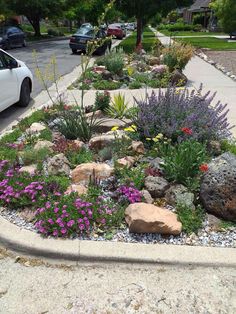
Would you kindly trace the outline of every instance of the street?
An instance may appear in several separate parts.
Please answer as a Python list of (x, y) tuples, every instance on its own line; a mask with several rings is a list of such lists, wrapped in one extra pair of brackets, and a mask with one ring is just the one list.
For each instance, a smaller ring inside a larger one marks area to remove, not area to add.
[[(41, 70), (49, 63), (52, 56), (55, 56), (57, 61), (57, 67), (59, 75), (64, 75), (71, 72), (74, 68), (80, 64), (81, 57), (79, 53), (73, 55), (69, 47), (69, 40), (67, 39), (65, 40), (59, 40), (44, 42), (30, 43), (27, 47), (23, 48), (18, 48), (7, 51), (16, 58), (26, 63), (32, 72), (34, 76), (34, 82), (33, 91), (31, 95), (33, 98), (41, 92), (43, 88), (41, 84), (35, 75), (35, 68), (36, 68), (33, 56), (34, 49), (37, 53), (37, 57)], [(34, 105), (33, 99), (30, 104), (27, 108), (20, 108), (14, 105), (0, 113), (0, 132), (19, 116)]]

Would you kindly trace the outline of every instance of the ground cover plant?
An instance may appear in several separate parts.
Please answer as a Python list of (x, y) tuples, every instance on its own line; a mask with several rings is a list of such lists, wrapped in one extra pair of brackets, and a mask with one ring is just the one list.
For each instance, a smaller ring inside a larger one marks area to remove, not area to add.
[(187, 43), (188, 43), (197, 48), (204, 48), (214, 50), (235, 50), (236, 48), (236, 41), (234, 42), (229, 42), (228, 39), (217, 38), (211, 37), (192, 37), (186, 38), (182, 37), (184, 38), (180, 38), (176, 39), (182, 42)]

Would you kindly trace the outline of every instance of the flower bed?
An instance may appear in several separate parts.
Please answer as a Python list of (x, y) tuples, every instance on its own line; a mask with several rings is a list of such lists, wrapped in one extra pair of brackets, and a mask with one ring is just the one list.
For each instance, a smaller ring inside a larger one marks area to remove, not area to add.
[(15, 223), (40, 233), (45, 236), (62, 237), (77, 237), (93, 239), (113, 239), (117, 241), (167, 242), (165, 243), (235, 246), (236, 230), (235, 226), (236, 216), (234, 185), (236, 176), (236, 146), (230, 136), (230, 127), (227, 121), (227, 111), (225, 106), (220, 103), (212, 107), (213, 98), (210, 94), (203, 95), (201, 91), (191, 92), (181, 88), (169, 88), (164, 92), (155, 93), (141, 101), (137, 100), (133, 108), (125, 101), (125, 97), (119, 93), (112, 100), (108, 92), (98, 93), (94, 106), (86, 109), (76, 106), (69, 106), (61, 103), (35, 112), (30, 116), (20, 121), (14, 130), (0, 139), (0, 205), (3, 209), (1, 214)]
[(101, 90), (130, 89), (136, 89), (148, 87), (154, 88), (165, 87), (170, 85), (183, 86), (186, 84), (187, 80), (182, 71), (193, 55), (193, 50), (190, 46), (177, 43), (172, 44), (170, 47), (164, 48), (156, 38), (156, 42), (150, 54), (146, 54), (145, 52), (140, 52), (129, 54), (125, 54), (122, 50), (114, 51), (100, 58), (96, 59), (95, 64), (93, 67), (87, 69), (86, 73), (75, 83), (69, 88), (78, 88), (86, 90), (92, 89)]

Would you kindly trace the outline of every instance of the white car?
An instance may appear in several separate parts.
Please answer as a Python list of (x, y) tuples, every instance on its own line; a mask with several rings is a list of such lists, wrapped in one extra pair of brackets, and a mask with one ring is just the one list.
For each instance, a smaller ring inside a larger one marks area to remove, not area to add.
[(4, 110), (12, 105), (16, 103), (21, 107), (25, 107), (29, 104), (30, 100), (30, 96), (32, 89), (33, 80), (33, 76), (31, 72), (28, 68), (23, 62), (16, 59), (12, 56), (1, 49), (0, 50), (0, 112)]

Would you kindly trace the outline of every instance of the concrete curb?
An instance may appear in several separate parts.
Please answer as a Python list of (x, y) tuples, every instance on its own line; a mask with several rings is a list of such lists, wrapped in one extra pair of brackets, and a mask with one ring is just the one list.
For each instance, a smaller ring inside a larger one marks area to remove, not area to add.
[(16, 252), (38, 257), (75, 262), (106, 262), (129, 263), (140, 263), (159, 264), (182, 265), (215, 266), (236, 267), (236, 249), (230, 248), (202, 247), (185, 246), (153, 244), (148, 244), (96, 241), (54, 239), (43, 238), (38, 234), (21, 228), (11, 223), (0, 216), (0, 244), (7, 248)]

